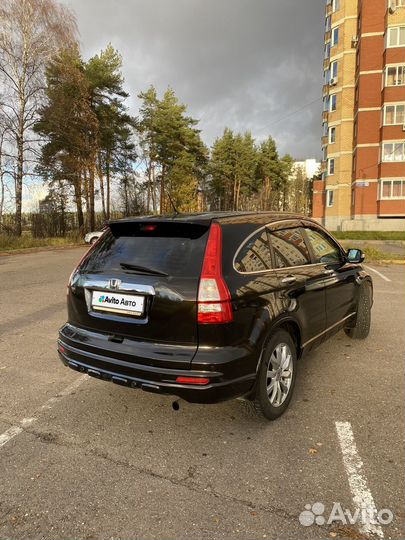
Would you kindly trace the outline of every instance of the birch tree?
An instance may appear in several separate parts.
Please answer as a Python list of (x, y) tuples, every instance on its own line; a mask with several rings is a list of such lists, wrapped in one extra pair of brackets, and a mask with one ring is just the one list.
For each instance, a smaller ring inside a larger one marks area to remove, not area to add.
[(55, 53), (60, 47), (71, 43), (76, 37), (76, 25), (74, 17), (69, 9), (52, 0), (1, 0), (0, 7), (0, 85), (5, 95), (0, 104), (1, 110), (9, 122), (10, 136), (12, 143), (10, 147), (10, 156), (15, 162), (15, 234), (22, 235), (22, 193), (24, 178), (30, 171), (32, 152), (36, 140), (32, 133), (32, 128), (36, 121), (38, 110), (43, 100), (45, 67)]

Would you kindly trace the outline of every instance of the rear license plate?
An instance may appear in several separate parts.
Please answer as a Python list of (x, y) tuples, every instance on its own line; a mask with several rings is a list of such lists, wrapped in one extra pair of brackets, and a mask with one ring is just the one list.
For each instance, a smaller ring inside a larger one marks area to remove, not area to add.
[(142, 315), (144, 311), (145, 297), (143, 296), (128, 294), (122, 294), (98, 291), (93, 291), (92, 296), (92, 301), (91, 303), (93, 310), (113, 312), (119, 314), (138, 316)]

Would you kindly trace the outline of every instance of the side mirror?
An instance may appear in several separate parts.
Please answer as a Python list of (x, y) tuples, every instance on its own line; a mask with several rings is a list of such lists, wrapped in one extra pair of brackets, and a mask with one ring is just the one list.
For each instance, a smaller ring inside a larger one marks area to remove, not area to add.
[(347, 261), (353, 263), (361, 263), (364, 261), (365, 257), (364, 253), (359, 249), (349, 249), (347, 252)]

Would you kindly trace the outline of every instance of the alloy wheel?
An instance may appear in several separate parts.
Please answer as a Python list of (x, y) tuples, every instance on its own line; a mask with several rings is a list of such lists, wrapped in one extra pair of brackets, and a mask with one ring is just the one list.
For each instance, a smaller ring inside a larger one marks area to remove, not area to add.
[(286, 343), (280, 343), (275, 348), (270, 357), (268, 365), (266, 382), (268, 398), (272, 406), (277, 407), (281, 406), (284, 402), (288, 395), (291, 387), (293, 371), (293, 361), (291, 349)]

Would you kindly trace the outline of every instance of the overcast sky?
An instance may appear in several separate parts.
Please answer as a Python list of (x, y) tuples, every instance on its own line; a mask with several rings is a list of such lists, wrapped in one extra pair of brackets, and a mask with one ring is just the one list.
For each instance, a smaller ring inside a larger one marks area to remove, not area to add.
[(63, 0), (76, 14), (84, 59), (98, 52), (109, 42), (122, 53), (126, 88), (131, 95), (130, 106), (132, 114), (136, 114), (138, 109), (137, 94), (152, 84), (162, 93), (170, 84), (181, 101), (188, 105), (190, 114), (199, 119), (204, 141), (210, 145), (226, 125), (237, 131), (250, 130), (259, 140), (270, 134), (276, 139), (281, 153), (291, 153), (295, 158), (320, 157), (320, 138), (324, 10), (325, 0)]

